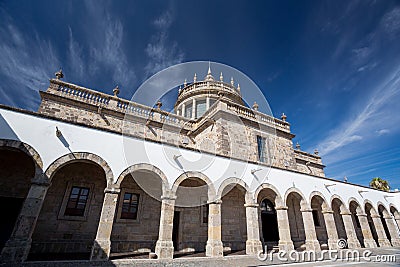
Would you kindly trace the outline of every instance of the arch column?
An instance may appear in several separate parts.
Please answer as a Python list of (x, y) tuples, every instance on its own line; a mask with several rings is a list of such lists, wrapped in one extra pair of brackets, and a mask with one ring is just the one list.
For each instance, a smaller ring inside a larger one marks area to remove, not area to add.
[(397, 230), (397, 228), (395, 224), (394, 218), (391, 218), (393, 217), (389, 215), (383, 217), (386, 221), (387, 226), (391, 237), (391, 241), (390, 239), (392, 245), (397, 247), (400, 246), (400, 241), (399, 234)]
[(50, 185), (50, 183), (43, 173), (41, 173), (36, 175), (34, 179), (32, 179), (32, 183), (27, 196), (24, 202), (16, 222), (12, 233), (9, 239), (6, 243), (1, 253), (0, 262), (21, 262), (26, 260), (28, 256), (32, 242), (31, 238), (45, 198), (48, 189)]
[(377, 214), (371, 214), (371, 217), (375, 226), (378, 237), (378, 242), (380, 247), (391, 247), (390, 241), (387, 239), (386, 235), (380, 216)]
[(105, 192), (103, 204), (96, 236), (92, 249), (91, 253), (90, 260), (106, 260), (109, 258), (111, 246), (111, 235), (117, 203), (120, 189), (106, 188), (104, 192)]
[(319, 251), (321, 251), (320, 245), (316, 234), (314, 222), (312, 213), (312, 209), (310, 207), (306, 207), (301, 209), (304, 228), (306, 238), (305, 242), (306, 250)]
[(356, 216), (358, 217), (362, 231), (363, 236), (364, 240), (364, 244), (366, 248), (376, 248), (377, 246), (377, 245), (374, 239), (368, 222), (367, 215), (368, 214), (362, 213), (358, 214), (357, 212)]
[(251, 255), (255, 255), (260, 251), (262, 251), (262, 245), (260, 240), (259, 229), (258, 207), (259, 205), (255, 203), (250, 203), (244, 205), (246, 209), (246, 219), (247, 233), (246, 250), (246, 254)]
[(341, 212), (342, 217), (346, 234), (347, 236), (347, 242), (348, 248), (353, 249), (357, 248), (361, 248), (361, 246), (357, 238), (353, 222), (351, 213), (346, 211), (347, 212)]
[(335, 222), (333, 213), (334, 214), (333, 210), (323, 210), (322, 212), (324, 219), (327, 233), (328, 239), (328, 246), (330, 250), (334, 250), (338, 249), (337, 243), (338, 241), (338, 235)]
[(288, 206), (280, 206), (275, 208), (275, 209), (277, 213), (278, 229), (279, 233), (279, 240), (278, 247), (279, 245), (279, 250), (285, 251), (289, 251), (294, 250), (294, 246), (292, 240), (291, 241), (290, 229), (287, 210), (288, 210)]
[(223, 257), (223, 244), (221, 240), (221, 206), (222, 200), (215, 200), (215, 201), (208, 203), (209, 212), (208, 215), (208, 239), (206, 245), (206, 256), (213, 257)]
[(174, 208), (176, 197), (172, 192), (168, 192), (161, 197), (162, 200), (161, 207), (160, 223), (159, 230), (159, 235), (158, 239), (156, 243), (155, 252), (159, 259), (173, 259), (174, 249), (172, 238), (174, 212)]

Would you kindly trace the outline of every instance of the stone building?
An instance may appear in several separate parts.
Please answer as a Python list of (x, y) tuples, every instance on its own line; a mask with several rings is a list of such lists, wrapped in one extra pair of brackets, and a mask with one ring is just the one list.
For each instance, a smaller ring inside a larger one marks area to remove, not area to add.
[[(0, 105), (0, 205), (8, 215), (1, 228), (1, 261), (8, 262), (42, 259), (67, 259), (86, 258), (94, 260), (106, 260), (112, 255), (145, 255), (154, 253), (159, 259), (172, 258), (178, 254), (203, 252), (210, 257), (220, 257), (233, 251), (243, 251), (250, 255), (264, 249), (297, 250), (315, 250), (338, 249), (338, 239), (345, 239), (349, 248), (400, 246), (399, 228), (400, 222), (400, 194), (393, 192), (384, 192), (327, 178), (318, 152), (311, 154), (300, 150), (298, 145), (294, 148), (292, 140), (294, 136), (284, 114), (280, 119), (259, 112), (256, 102), (251, 109), (245, 105), (241, 96), (241, 88), (233, 82), (224, 83), (222, 75), (217, 81), (209, 70), (203, 81), (185, 82), (179, 92), (173, 112), (163, 111), (161, 101), (154, 108), (120, 98), (118, 88), (110, 95), (62, 81), (63, 73), (58, 72), (46, 91), (40, 91), (42, 101), (37, 113)], [(200, 155), (208, 167), (191, 164), (185, 157), (195, 158)]]

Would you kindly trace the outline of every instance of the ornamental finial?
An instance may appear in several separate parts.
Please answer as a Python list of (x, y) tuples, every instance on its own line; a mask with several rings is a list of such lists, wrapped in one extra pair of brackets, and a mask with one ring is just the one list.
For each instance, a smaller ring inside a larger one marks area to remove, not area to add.
[(240, 92), (240, 84), (238, 82), (237, 91)]
[(162, 105), (162, 103), (159, 99), (156, 104), (157, 108), (160, 109)]
[(296, 149), (299, 150), (300, 150), (301, 147), (299, 143), (297, 141), (296, 145)]
[(253, 105), (254, 106), (252, 106), (255, 111), (258, 111), (259, 106), (255, 100)]
[(118, 96), (118, 95), (120, 92), (118, 84), (113, 90), (114, 96)]
[(208, 74), (212, 74), (211, 73), (210, 60), (209, 63)]
[(184, 87), (186, 87), (187, 83), (187, 79), (185, 77), (184, 83)]
[(234, 80), (232, 76), (231, 78), (231, 82), (230, 82), (233, 87), (234, 85)]
[(62, 73), (62, 69), (61, 66), (59, 71), (55, 73), (55, 75), (58, 80), (63, 78), (64, 76), (63, 71)]
[(223, 82), (223, 75), (221, 71), (220, 76), (220, 81)]
[(196, 82), (197, 80), (197, 74), (195, 72), (193, 81)]
[(286, 121), (287, 117), (285, 114), (286, 113), (282, 113), (281, 117), (282, 121)]

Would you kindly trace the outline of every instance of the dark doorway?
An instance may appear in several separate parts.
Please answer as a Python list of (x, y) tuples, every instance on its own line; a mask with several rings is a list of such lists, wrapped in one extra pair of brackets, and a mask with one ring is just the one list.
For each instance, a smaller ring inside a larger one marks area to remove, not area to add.
[(180, 215), (180, 211), (174, 211), (173, 226), (172, 238), (174, 249), (174, 250), (178, 250), (179, 236), (179, 227)]
[(261, 203), (261, 212), (262, 228), (263, 238), (265, 243), (275, 243), (279, 241), (279, 237), (277, 220), (277, 216), (275, 208), (273, 204), (270, 200), (266, 199), (264, 199)]
[(24, 201), (23, 198), (0, 197), (0, 209), (3, 215), (4, 215), (0, 221), (0, 251), (2, 250), (5, 244), (10, 237), (22, 206)]

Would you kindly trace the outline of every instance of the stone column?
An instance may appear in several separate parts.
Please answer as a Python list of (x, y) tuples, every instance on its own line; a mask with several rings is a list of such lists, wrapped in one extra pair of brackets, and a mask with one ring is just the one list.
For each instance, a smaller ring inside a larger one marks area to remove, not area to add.
[(341, 212), (342, 217), (346, 234), (347, 236), (347, 242), (348, 248), (352, 249), (361, 248), (361, 246), (357, 238), (353, 222), (351, 213), (346, 211), (347, 212)]
[(279, 250), (284, 251), (289, 251), (294, 250), (294, 246), (292, 241), (291, 238), (290, 229), (287, 210), (288, 210), (288, 206), (281, 206), (275, 208), (277, 213), (277, 220), (278, 224), (279, 238), (280, 238), (278, 246), (279, 246)]
[(194, 97), (192, 100), (192, 117), (190, 118), (195, 119), (196, 117), (196, 100)]
[(395, 224), (394, 218), (391, 217), (393, 216), (387, 215), (389, 216), (384, 216), (384, 218), (386, 221), (387, 226), (391, 237), (391, 244), (396, 247), (399, 247), (400, 245), (400, 241), (399, 234), (397, 230), (397, 228)]
[(338, 233), (336, 227), (336, 225), (334, 219), (333, 211), (331, 210), (323, 210), (322, 212), (324, 219), (327, 233), (328, 239), (328, 246), (330, 250), (334, 250), (338, 249), (338, 247), (337, 243), (339, 238), (338, 237)]
[(206, 245), (206, 256), (213, 257), (223, 257), (223, 244), (221, 240), (221, 206), (222, 200), (217, 200), (209, 203), (208, 206), (209, 211), (208, 218), (208, 239)]
[(310, 207), (306, 207), (301, 209), (304, 228), (306, 238), (305, 242), (306, 250), (317, 251), (321, 251), (321, 248), (316, 234), (314, 222), (312, 213), (312, 209)]
[(90, 260), (106, 260), (109, 258), (111, 246), (111, 235), (118, 198), (121, 189), (106, 188), (104, 192), (105, 193), (103, 203), (101, 214), (97, 231), (96, 238), (93, 245), (91, 253)]
[(159, 231), (159, 235), (158, 239), (156, 243), (155, 252), (159, 259), (173, 259), (174, 249), (172, 238), (173, 227), (174, 209), (175, 202), (176, 196), (171, 193), (162, 196), (161, 212), (160, 221)]
[(210, 99), (208, 95), (206, 98), (206, 109), (207, 111), (210, 107)]
[(32, 241), (31, 237), (34, 231), (48, 188), (51, 185), (42, 173), (39, 176), (33, 179), (27, 197), (24, 202), (16, 222), (12, 233), (9, 239), (6, 243), (1, 253), (0, 262), (6, 263), (7, 262), (13, 262), (13, 263), (25, 261), (27, 259), (30, 249)]
[(373, 221), (376, 231), (378, 238), (378, 242), (380, 247), (391, 247), (390, 241), (387, 239), (381, 219), (379, 215), (377, 214), (371, 214), (371, 217)]
[(246, 250), (246, 254), (251, 255), (257, 255), (258, 251), (262, 251), (262, 245), (260, 239), (259, 230), (258, 207), (259, 205), (255, 203), (250, 203), (244, 205), (246, 209), (246, 219), (247, 233)]
[(376, 248), (377, 246), (377, 245), (374, 239), (368, 222), (367, 215), (367, 214), (362, 213), (355, 215), (358, 217), (362, 231), (363, 236), (364, 240), (364, 244), (366, 248)]

